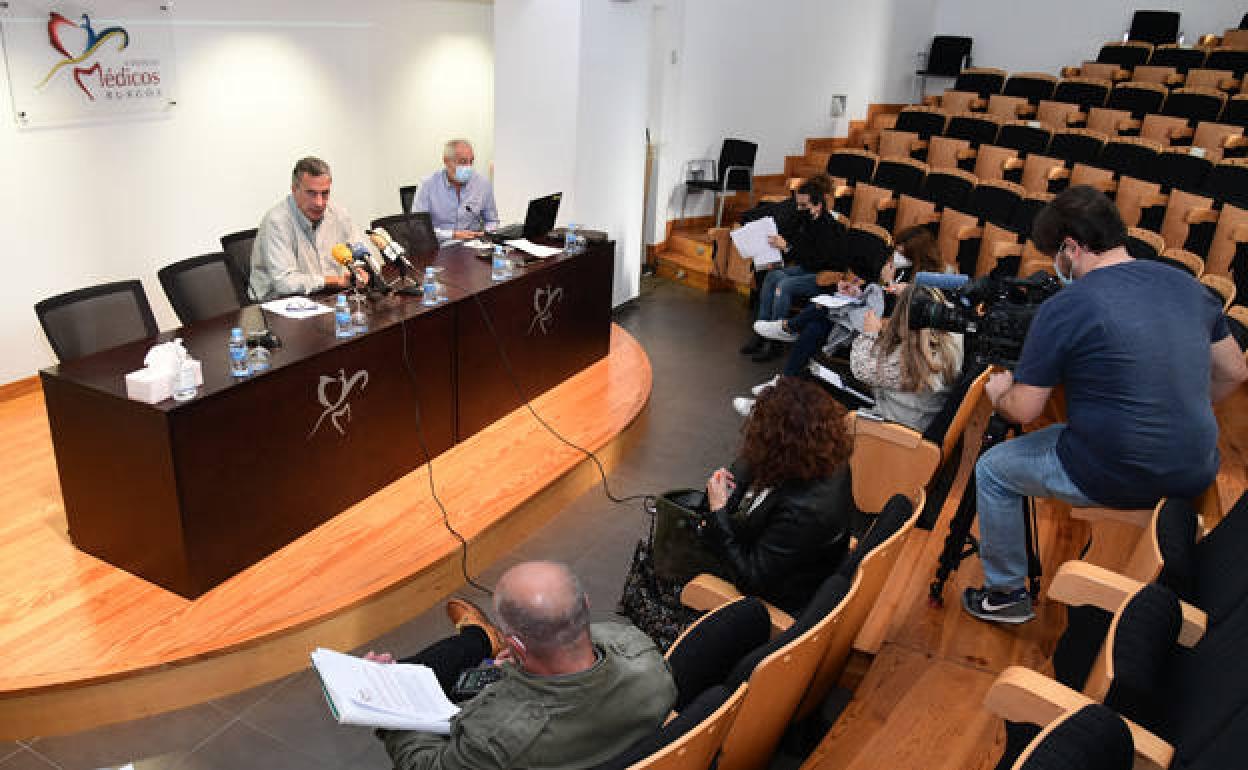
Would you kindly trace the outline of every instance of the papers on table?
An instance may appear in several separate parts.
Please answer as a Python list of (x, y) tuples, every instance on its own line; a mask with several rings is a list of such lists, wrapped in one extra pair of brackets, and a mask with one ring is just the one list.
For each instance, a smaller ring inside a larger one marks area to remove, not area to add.
[(751, 222), (730, 232), (730, 236), (739, 253), (744, 256), (753, 260), (755, 268), (760, 268), (783, 263), (782, 253), (768, 242), (768, 237), (778, 233), (774, 219), (769, 216)]
[(563, 250), (562, 249), (535, 244), (526, 239), (523, 238), (504, 241), (506, 245), (517, 249), (539, 259), (544, 259), (559, 253)]
[(829, 309), (835, 309), (861, 303), (862, 297), (852, 297), (838, 293), (833, 295), (818, 295), (812, 298), (811, 302), (820, 305)]
[(468, 248), (479, 250), (492, 248), (494, 244), (490, 242), (476, 239), (464, 242), (462, 245)]
[(377, 663), (319, 647), (311, 655), (313, 668), (320, 676), (325, 697), (334, 717), (339, 723), (399, 730), (414, 730), (449, 734), (450, 720), (460, 711), (444, 694), (432, 670), (422, 665)]
[(332, 308), (303, 297), (289, 297), (273, 300), (262, 304), (262, 308), (286, 318), (297, 319), (302, 319), (333, 312)]
[(836, 388), (853, 396), (871, 405), (875, 403), (872, 397), (847, 386), (841, 377), (838, 373), (820, 364), (816, 361), (811, 361), (809, 367), (812, 374)]

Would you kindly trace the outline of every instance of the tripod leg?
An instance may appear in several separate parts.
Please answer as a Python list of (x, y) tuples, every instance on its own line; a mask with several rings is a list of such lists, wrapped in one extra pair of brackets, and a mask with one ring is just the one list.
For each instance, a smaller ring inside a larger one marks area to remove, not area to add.
[(929, 605), (935, 608), (943, 607), (943, 589), (950, 575), (966, 557), (978, 551), (974, 538), (969, 533), (976, 514), (976, 498), (973, 484), (968, 484), (950, 525), (938, 563), (935, 578), (929, 586)]
[(1024, 499), (1023, 512), (1026, 537), (1026, 547), (1028, 562), (1028, 588), (1033, 601), (1037, 600), (1040, 592), (1040, 580), (1042, 573), (1042, 566), (1038, 551), (1038, 530), (1035, 503), (1033, 498), (1028, 497)]

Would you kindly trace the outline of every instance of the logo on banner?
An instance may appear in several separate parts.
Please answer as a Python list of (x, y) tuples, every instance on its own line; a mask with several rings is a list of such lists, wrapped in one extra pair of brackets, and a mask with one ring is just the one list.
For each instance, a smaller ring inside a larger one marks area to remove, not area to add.
[[(324, 410), (308, 435), (308, 441), (314, 436), (327, 418), (340, 435), (345, 436), (346, 432), (343, 421), (348, 424), (351, 419), (351, 406), (348, 401), (357, 384), (361, 391), (366, 388), (369, 380), (369, 373), (365, 370), (358, 371), (349, 378), (345, 374), (345, 369), (340, 369), (337, 377), (320, 376), (318, 387), (318, 400)], [(337, 389), (336, 396), (331, 396), (331, 390), (335, 385)]]
[(57, 12), (51, 11), (47, 25), (48, 43), (62, 57), (36, 86), (41, 90), (64, 72), (90, 100), (95, 102), (97, 93), (108, 99), (128, 99), (160, 96), (161, 74), (158, 60), (135, 59), (126, 61), (117, 66), (103, 66), (98, 59), (102, 53), (125, 51), (130, 45), (130, 33), (122, 26), (110, 26), (96, 31), (89, 14), (81, 14), (81, 23), (76, 23)]
[(543, 335), (548, 334), (550, 329), (554, 322), (554, 308), (561, 301), (563, 294), (562, 287), (552, 287), (548, 285), (544, 288), (537, 288), (534, 293), (533, 306), (534, 314), (527, 332), (530, 336), (534, 333), (535, 329), (539, 329)]

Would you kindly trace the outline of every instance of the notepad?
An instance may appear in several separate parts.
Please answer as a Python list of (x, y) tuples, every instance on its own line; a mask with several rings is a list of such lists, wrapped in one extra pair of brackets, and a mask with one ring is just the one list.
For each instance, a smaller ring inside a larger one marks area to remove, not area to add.
[(861, 297), (852, 297), (838, 293), (833, 295), (818, 295), (812, 298), (811, 302), (830, 309), (835, 309), (861, 303), (862, 301)]
[(779, 234), (774, 219), (769, 216), (752, 221), (730, 232), (730, 236), (739, 253), (743, 256), (753, 260), (755, 269), (783, 263), (782, 253), (768, 242), (768, 237)]
[(871, 405), (875, 404), (874, 400), (871, 396), (867, 395), (847, 386), (839, 374), (815, 361), (811, 361), (809, 367), (812, 374), (836, 388), (853, 396)]
[(443, 692), (432, 670), (424, 665), (395, 663), (389, 664), (379, 663), (318, 647), (311, 655), (312, 665), (320, 678), (327, 703), (335, 720), (342, 724), (401, 730), (411, 730), (449, 734), (451, 719), (460, 711)]

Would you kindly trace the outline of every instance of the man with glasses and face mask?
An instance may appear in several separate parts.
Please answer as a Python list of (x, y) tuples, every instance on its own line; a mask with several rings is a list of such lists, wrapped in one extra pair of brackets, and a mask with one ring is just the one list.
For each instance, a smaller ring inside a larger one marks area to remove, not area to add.
[(435, 233), (440, 241), (472, 239), (498, 227), (499, 221), (492, 186), (488, 178), (474, 169), (475, 156), (472, 145), (465, 139), (452, 139), (445, 144), (443, 154), (444, 168), (433, 173), (422, 182), (413, 205), (413, 212), (429, 212)]
[(984, 587), (965, 590), (963, 609), (981, 620), (1019, 624), (1034, 618), (1026, 582), (1028, 568), (1023, 509), (1024, 496), (1054, 498), (1078, 507), (1151, 508), (1162, 496), (1195, 497), (1213, 482), (1219, 465), (1218, 430), (1211, 405), (1231, 393), (1248, 375), (1243, 356), (1230, 333), (1219, 302), (1187, 273), (1159, 262), (1132, 259), (1125, 247), (1126, 230), (1112, 201), (1091, 187), (1077, 185), (1057, 196), (1034, 220), (1032, 238), (1039, 250), (1054, 255), (1056, 273), (1068, 286), (1041, 305), (1031, 325), (1016, 369), (991, 376), (984, 389), (996, 412), (1012, 422), (1027, 424), (1040, 416), (1055, 385), (1064, 384), (1067, 420), (998, 444), (983, 455), (975, 468)]
[[(329, 202), (332, 179), (329, 165), (317, 157), (305, 157), (297, 162), (292, 173), (291, 193), (266, 213), (259, 226), (251, 257), (250, 292), (255, 300), (263, 300), (282, 296), (345, 288), (351, 283), (351, 274), (333, 258), (331, 251), (336, 244), (362, 244), (376, 256), (375, 249), (362, 232), (358, 231), (345, 211)], [(356, 268), (356, 283), (367, 284), (369, 274)]]

